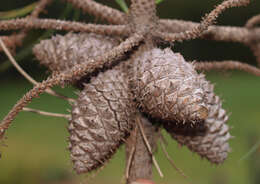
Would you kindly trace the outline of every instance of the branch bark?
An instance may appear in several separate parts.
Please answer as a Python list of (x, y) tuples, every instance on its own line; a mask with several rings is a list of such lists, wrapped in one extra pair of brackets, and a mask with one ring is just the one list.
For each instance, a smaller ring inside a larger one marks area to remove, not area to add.
[(195, 68), (198, 70), (208, 71), (213, 70), (239, 70), (247, 72), (252, 74), (256, 76), (260, 76), (260, 69), (253, 66), (249, 65), (245, 63), (240, 62), (236, 61), (229, 60), (225, 61), (220, 61), (222, 62), (216, 61), (212, 61), (208, 62), (202, 61), (204, 62), (195, 62)]
[(110, 7), (103, 5), (92, 0), (66, 0), (71, 3), (75, 6), (81, 9), (85, 12), (87, 12), (95, 16), (108, 21), (109, 22), (113, 24), (125, 24), (126, 16), (124, 13)]
[[(252, 40), (254, 36), (258, 35), (258, 39), (260, 40), (260, 28), (250, 29), (252, 30), (245, 28), (241, 27), (223, 26), (209, 26), (208, 30), (203, 33), (200, 38), (205, 39), (219, 41), (232, 42), (236, 42), (240, 43), (247, 44)], [(189, 21), (179, 20), (161, 19), (160, 22), (160, 29), (165, 31), (166, 32), (175, 33), (182, 32), (184, 31), (193, 29), (199, 25), (199, 23), (197, 23)], [(257, 39), (256, 37), (253, 39)]]
[[(127, 179), (127, 184), (129, 184), (139, 179), (146, 179), (151, 180), (152, 178), (152, 164), (153, 166), (152, 156), (149, 151), (142, 136), (140, 129), (136, 130), (138, 131), (132, 131), (132, 132), (126, 143), (126, 160), (130, 160), (129, 172), (129, 176)], [(158, 132), (156, 126), (152, 125), (148, 120), (143, 117), (139, 116), (140, 120), (142, 124), (144, 130), (149, 143), (152, 147), (152, 151), (156, 149), (156, 139)], [(132, 155), (132, 150), (135, 150), (133, 154)]]
[(20, 18), (22, 19), (18, 19), (10, 20), (0, 21), (0, 29), (3, 30), (14, 30), (26, 28), (27, 29), (50, 29), (67, 31), (86, 32), (91, 32), (104, 35), (123, 35), (127, 36), (129, 32), (126, 26), (122, 25), (104, 25), (88, 24), (71, 21), (64, 21), (52, 19), (48, 19), (28, 18)]
[[(21, 33), (10, 35), (12, 36), (0, 36), (0, 39), (1, 37), (8, 48), (15, 48), (17, 46), (21, 45), (22, 42), (26, 35), (29, 30), (27, 29), (25, 29), (20, 32)], [(40, 14), (45, 8), (48, 5), (53, 1), (51, 0), (40, 0), (33, 11), (28, 17), (33, 18), (37, 18)], [(1, 52), (1, 47), (0, 50)]]
[(249, 28), (253, 28), (255, 26), (260, 23), (260, 15), (255, 15), (257, 16), (254, 16), (248, 20), (245, 26), (245, 27)]
[(76, 77), (82, 77), (90, 74), (106, 67), (108, 68), (118, 63), (121, 58), (125, 55), (125, 53), (129, 51), (134, 47), (140, 44), (143, 39), (143, 35), (135, 34), (110, 51), (102, 55), (97, 57), (94, 59), (90, 59), (84, 63), (74, 66), (73, 68), (57, 74), (50, 77), (46, 80), (38, 84), (32, 89), (23, 96), (13, 107), (5, 117), (2, 121), (0, 125), (0, 141), (4, 136), (5, 132), (9, 127), (16, 116), (22, 109), (32, 101), (32, 99), (37, 97), (41, 94), (48, 88), (50, 88), (56, 85), (63, 85), (67, 82)]
[(260, 67), (260, 40), (257, 42), (252, 41), (249, 45), (249, 46), (253, 53), (256, 58), (257, 64), (258, 62), (258, 67)]
[(203, 32), (207, 30), (209, 26), (214, 24), (219, 15), (225, 11), (225, 10), (230, 8), (235, 7), (245, 6), (249, 4), (251, 2), (248, 0), (227, 0), (225, 1), (224, 1), (220, 4), (213, 10), (204, 18), (202, 19), (201, 23), (197, 26), (196, 26), (189, 30), (183, 31), (179, 33), (173, 33), (157, 32), (156, 35), (166, 41), (174, 42), (175, 41), (181, 41), (193, 39), (197, 38), (203, 34)]

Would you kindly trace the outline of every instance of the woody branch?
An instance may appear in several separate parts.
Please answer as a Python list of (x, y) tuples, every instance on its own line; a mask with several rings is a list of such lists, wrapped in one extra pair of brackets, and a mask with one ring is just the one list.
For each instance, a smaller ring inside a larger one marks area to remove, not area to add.
[[(30, 29), (25, 29), (23, 30), (17, 34), (14, 34), (10, 36), (1, 36), (2, 39), (7, 47), (11, 48), (15, 48), (16, 46), (21, 45), (22, 42), (26, 35), (29, 30)], [(33, 18), (37, 18), (40, 14), (45, 8), (48, 5), (53, 1), (51, 0), (40, 0), (37, 4), (33, 11), (32, 12), (28, 17)], [(0, 52), (1, 50), (3, 48), (0, 48)]]

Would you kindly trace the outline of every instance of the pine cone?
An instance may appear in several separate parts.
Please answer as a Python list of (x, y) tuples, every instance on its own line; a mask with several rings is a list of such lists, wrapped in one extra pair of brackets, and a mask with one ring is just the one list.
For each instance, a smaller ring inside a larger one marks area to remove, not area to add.
[(208, 118), (206, 119), (204, 124), (205, 128), (204, 131), (197, 135), (191, 134), (189, 132), (185, 132), (182, 136), (171, 127), (164, 126), (168, 133), (182, 145), (186, 145), (191, 151), (199, 154), (202, 158), (206, 158), (212, 163), (219, 164), (223, 162), (226, 158), (230, 150), (229, 146), (228, 141), (231, 138), (228, 125), (226, 123), (228, 119), (226, 112), (222, 107), (222, 104), (220, 98), (214, 94), (213, 89), (214, 89), (213, 85), (208, 82), (205, 79), (201, 81), (203, 89), (206, 93), (207, 101), (207, 105), (209, 112)]
[(153, 118), (160, 120), (180, 123), (189, 122), (189, 124), (202, 120), (205, 120), (208, 114), (205, 104), (205, 97), (204, 92), (199, 82), (200, 78), (198, 74), (195, 70), (192, 64), (186, 62), (180, 54), (173, 53), (169, 48), (162, 50), (158, 48), (150, 48), (142, 47), (131, 59), (130, 65), (134, 66), (129, 74), (130, 78), (130, 87), (134, 95), (138, 105), (142, 112)]
[(97, 77), (93, 77), (90, 83), (85, 85), (85, 89), (81, 92), (77, 101), (72, 108), (72, 117), (70, 121), (68, 129), (70, 133), (69, 141), (70, 141), (69, 149), (71, 153), (71, 158), (74, 164), (74, 168), (77, 173), (81, 173), (88, 172), (101, 166), (113, 155), (121, 144), (127, 137), (133, 125), (134, 119), (132, 119), (135, 109), (132, 103), (131, 93), (128, 93), (128, 84), (125, 80), (121, 70), (117, 66), (113, 70), (109, 70), (103, 73), (100, 73)]
[[(95, 57), (104, 53), (105, 52), (110, 50), (119, 43), (116, 39), (111, 38), (107, 36), (104, 36), (91, 33), (81, 33), (77, 34), (73, 33), (69, 33), (64, 36), (60, 35), (57, 35), (51, 38), (52, 39), (43, 40), (33, 48), (34, 54), (41, 64), (46, 66), (50, 71), (54, 72), (58, 72), (70, 69), (77, 64), (84, 63), (90, 58)], [(78, 81), (81, 79), (77, 78), (73, 81)]]

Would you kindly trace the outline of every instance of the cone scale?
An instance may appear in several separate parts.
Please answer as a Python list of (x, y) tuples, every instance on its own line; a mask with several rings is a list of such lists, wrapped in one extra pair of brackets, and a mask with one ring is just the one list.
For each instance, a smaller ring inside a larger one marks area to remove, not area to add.
[(133, 126), (134, 122), (133, 116), (134, 110), (131, 97), (129, 95), (127, 88), (127, 84), (124, 80), (122, 72), (116, 68), (109, 70), (103, 73), (101, 73), (96, 77), (91, 79), (90, 84), (85, 84), (85, 88), (80, 94), (76, 102), (72, 107), (72, 117), (69, 123), (68, 129), (70, 134), (69, 141), (70, 142), (69, 149), (71, 154), (71, 158), (74, 165), (74, 168), (77, 173), (83, 173), (88, 172), (101, 166), (111, 158), (118, 148), (125, 140), (129, 135), (129, 133)]
[(199, 121), (203, 120), (207, 117), (208, 113), (207, 107), (205, 105), (205, 97), (204, 92), (199, 82), (199, 76), (192, 65), (186, 62), (180, 54), (173, 53), (169, 47), (163, 50), (158, 48), (150, 48), (143, 47), (132, 57), (129, 65), (133, 65), (132, 69), (129, 73), (130, 83), (130, 88), (133, 93), (139, 109), (150, 117), (165, 121), (194, 124)]

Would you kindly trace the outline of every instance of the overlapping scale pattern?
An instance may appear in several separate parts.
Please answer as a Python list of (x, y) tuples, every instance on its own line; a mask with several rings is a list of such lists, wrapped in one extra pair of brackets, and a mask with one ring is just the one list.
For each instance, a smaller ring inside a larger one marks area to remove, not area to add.
[(198, 121), (204, 120), (208, 115), (208, 111), (205, 102), (205, 97), (204, 92), (200, 83), (200, 77), (194, 68), (192, 64), (186, 62), (180, 54), (173, 53), (169, 47), (163, 50), (158, 48), (150, 48), (142, 47), (131, 59), (132, 70), (129, 72), (130, 82), (130, 87), (134, 95), (140, 109), (149, 116), (160, 120), (184, 123), (184, 122), (195, 123)]
[(204, 123), (205, 129), (197, 134), (191, 134), (188, 132), (186, 132), (182, 135), (175, 132), (173, 128), (165, 126), (165, 128), (170, 134), (173, 138), (177, 140), (178, 143), (182, 145), (186, 145), (191, 151), (199, 154), (202, 158), (206, 158), (212, 163), (219, 164), (223, 162), (227, 157), (227, 156), (230, 151), (230, 149), (228, 141), (231, 137), (228, 126), (226, 123), (228, 119), (226, 112), (222, 107), (222, 103), (219, 97), (214, 94), (213, 90), (214, 88), (212, 84), (211, 84), (203, 78), (201, 78), (201, 82), (207, 98), (207, 106), (209, 110), (209, 114), (207, 118)]
[[(77, 34), (73, 33), (69, 33), (65, 35), (57, 35), (52, 37), (51, 39), (43, 40), (33, 48), (33, 52), (36, 57), (40, 62), (41, 64), (46, 66), (50, 71), (54, 72), (58, 72), (70, 69), (77, 64), (83, 63), (87, 61), (88, 59), (93, 58), (106, 52), (110, 50), (115, 46), (119, 44), (118, 40), (107, 36), (99, 35), (91, 33), (79, 33)], [(80, 79), (75, 77), (74, 81), (78, 81)]]
[[(222, 107), (219, 97), (214, 94), (213, 89), (213, 85), (209, 84), (204, 77), (196, 72), (192, 64), (186, 62), (180, 54), (173, 53), (169, 48), (163, 50), (158, 48), (142, 46), (131, 58), (127, 65), (122, 64), (111, 70), (101, 73), (91, 79), (84, 87), (72, 109), (72, 117), (70, 121), (68, 129), (70, 133), (70, 144), (69, 148), (76, 173), (85, 173), (101, 166), (112, 156), (120, 145), (128, 135), (134, 123), (135, 110), (133, 103), (133, 98), (137, 102), (139, 109), (152, 119), (162, 123), (164, 127), (180, 144), (185, 145), (192, 151), (197, 153), (202, 157), (206, 158), (213, 163), (220, 163), (224, 161), (229, 151), (228, 141), (231, 137), (228, 131), (229, 129), (226, 123), (228, 117)], [(118, 40), (107, 37), (93, 34), (87, 34), (83, 33), (77, 34), (70, 33), (64, 36), (56, 36), (51, 39), (42, 41), (34, 49), (34, 53), (41, 63), (46, 66), (53, 72), (58, 72), (69, 69), (77, 64), (85, 62), (89, 58), (97, 56), (111, 49), (118, 44)], [(124, 72), (128, 73), (129, 81), (124, 77)], [(81, 79), (73, 79), (77, 82)], [(131, 89), (132, 93), (128, 93)]]
[(86, 84), (84, 89), (80, 94), (76, 102), (72, 108), (72, 117), (70, 121), (68, 129), (70, 133), (69, 139), (70, 143), (69, 147), (71, 154), (71, 158), (74, 164), (74, 168), (78, 174), (90, 171), (102, 165), (115, 153), (117, 149), (129, 134), (134, 122), (134, 117), (135, 109), (133, 108), (131, 95), (128, 91), (128, 85), (125, 81), (122, 72), (117, 67), (111, 70), (101, 73), (96, 77), (91, 79), (90, 83)]

